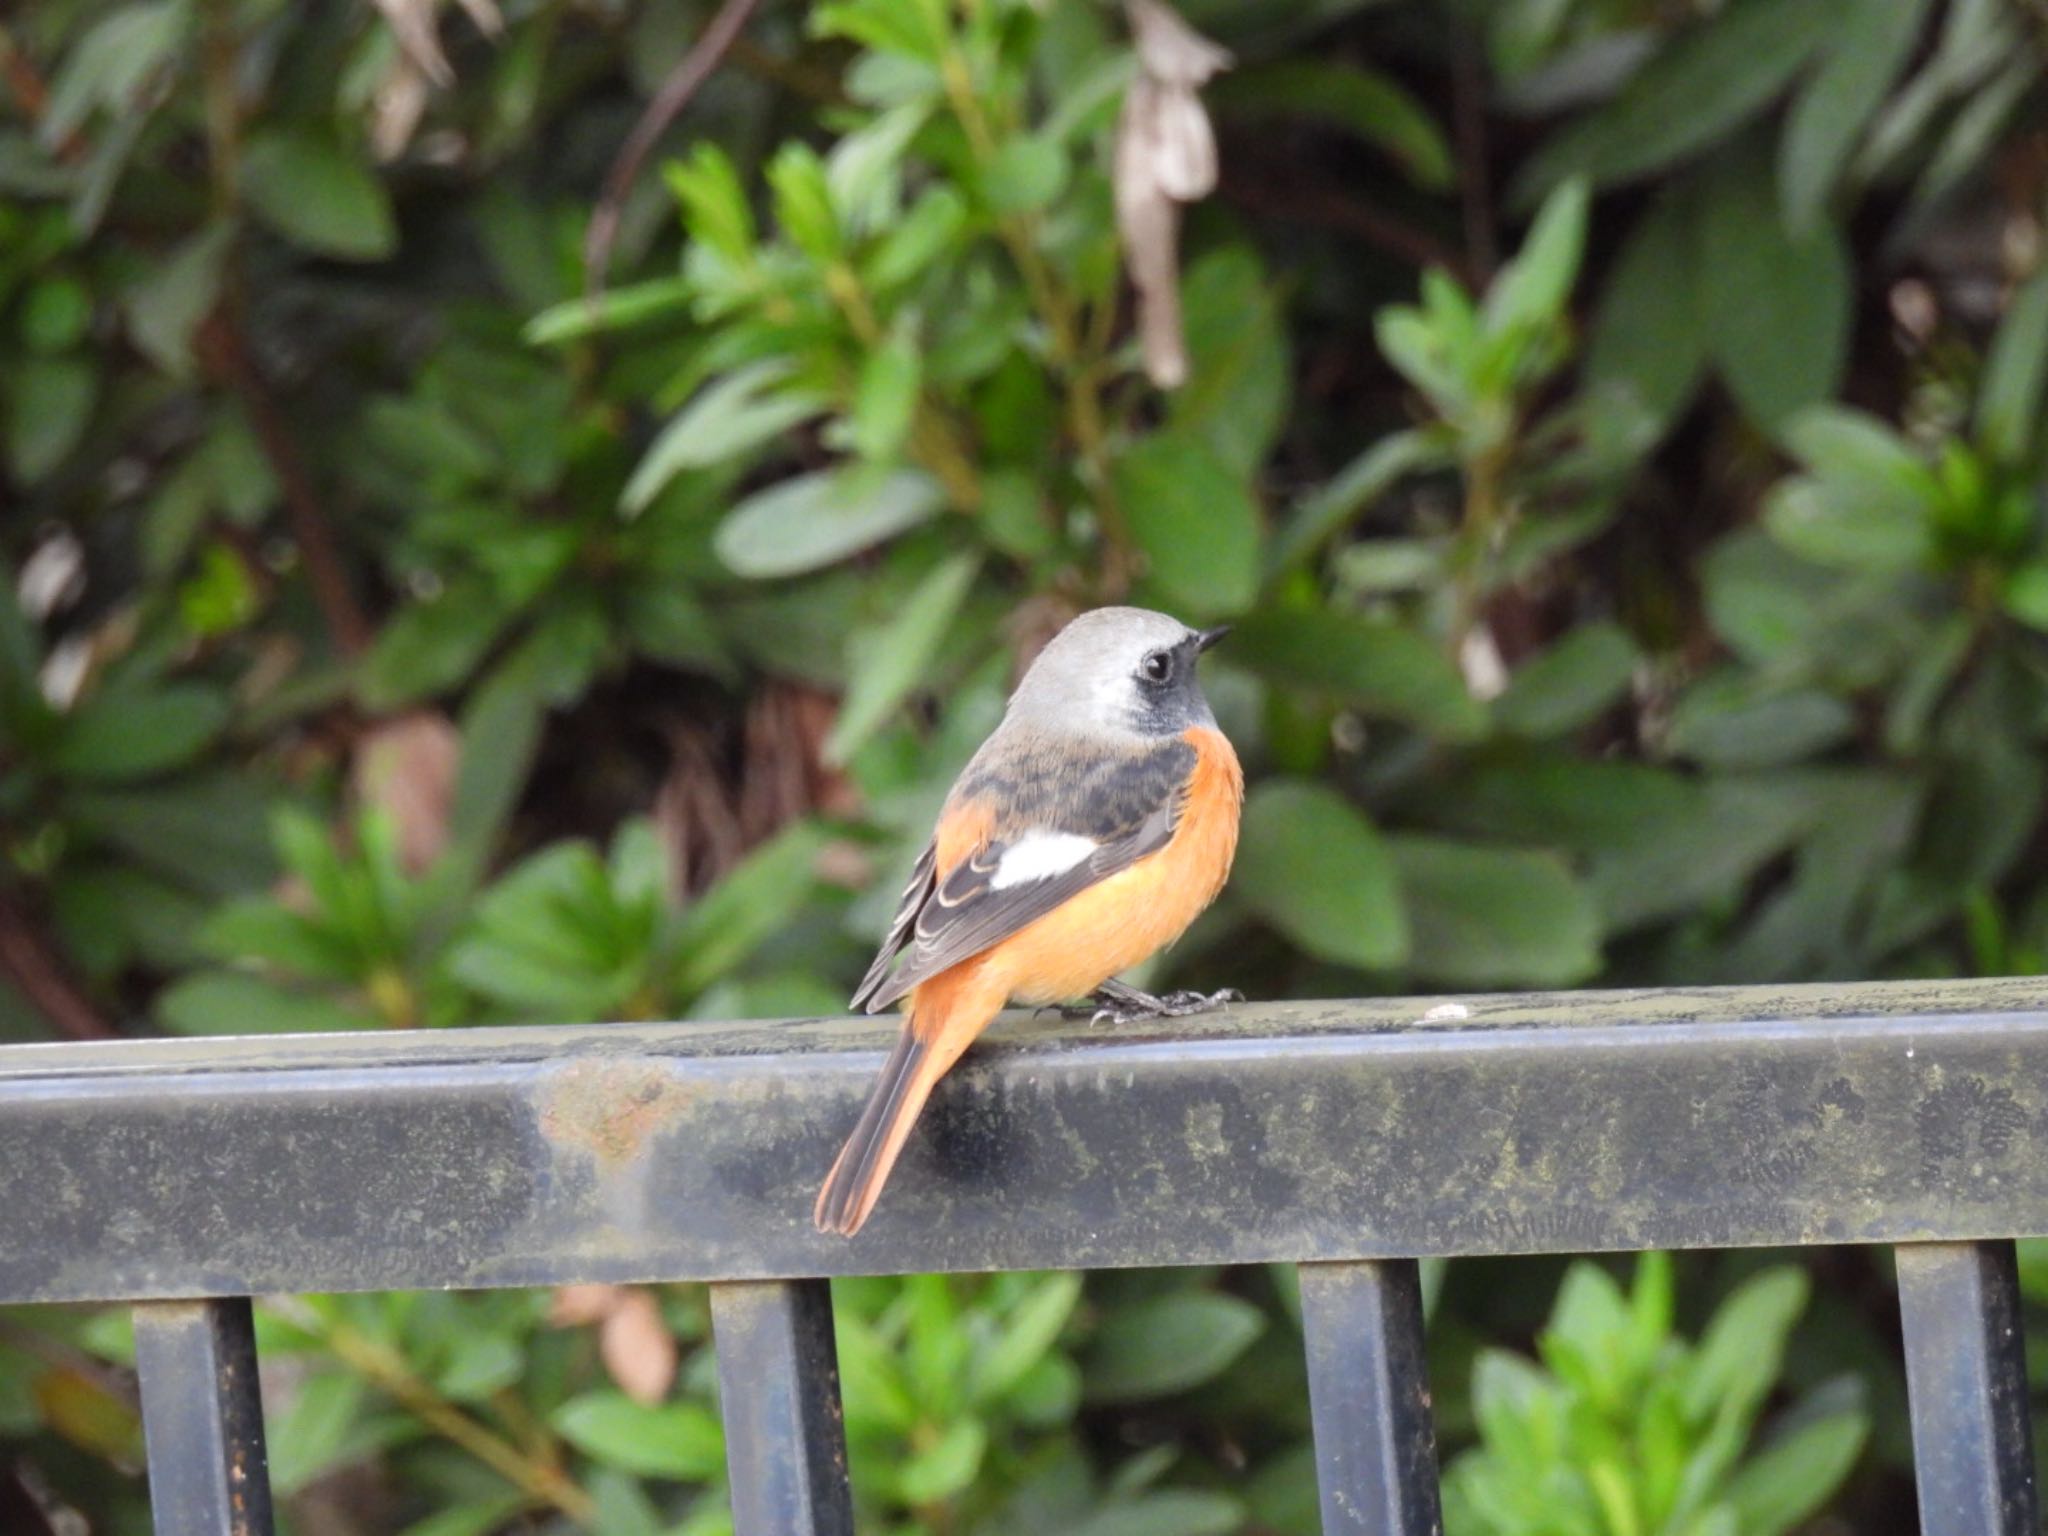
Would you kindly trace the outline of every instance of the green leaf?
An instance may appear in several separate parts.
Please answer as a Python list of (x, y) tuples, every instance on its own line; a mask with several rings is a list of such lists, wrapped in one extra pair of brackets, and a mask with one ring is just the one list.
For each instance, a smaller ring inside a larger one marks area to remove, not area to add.
[(892, 220), (898, 210), (902, 160), (910, 142), (930, 115), (930, 104), (913, 100), (886, 111), (867, 124), (840, 137), (828, 157), (827, 182), (833, 203), (847, 229), (857, 236)]
[(927, 189), (904, 217), (881, 235), (865, 264), (865, 275), (870, 286), (884, 291), (928, 274), (967, 226), (967, 207), (964, 198), (951, 186), (942, 182)]
[(477, 905), (471, 928), (448, 954), (448, 971), (470, 988), (528, 1018), (546, 1015), (611, 1014), (644, 983), (651, 935), (644, 923), (623, 909), (594, 850), (582, 842), (562, 842), (535, 853), (490, 887)]
[(821, 413), (824, 403), (805, 392), (777, 390), (791, 371), (785, 362), (765, 361), (735, 371), (709, 383), (662, 429), (636, 467), (619, 500), (623, 512), (637, 516), (684, 470), (713, 467), (745, 455)]
[(981, 1467), (988, 1443), (987, 1427), (976, 1417), (964, 1416), (953, 1419), (935, 1442), (906, 1456), (897, 1470), (897, 1492), (902, 1501), (913, 1506), (923, 1506), (949, 1499), (970, 1487)]
[(826, 839), (821, 827), (800, 821), (755, 850), (687, 908), (675, 933), (673, 984), (683, 996), (691, 996), (737, 967), (754, 949), (785, 927), (816, 888), (816, 859)]
[(1081, 1404), (1083, 1385), (1080, 1367), (1066, 1354), (1052, 1353), (1041, 1358), (1015, 1385), (1003, 1400), (1006, 1413), (1019, 1423), (1036, 1428), (1059, 1428), (1071, 1423)]
[(1476, 986), (1501, 985), (1562, 986), (1582, 980), (1599, 967), (1599, 920), (1589, 893), (1560, 860), (1548, 854), (1405, 835), (1388, 839), (1401, 880), (1413, 935), (1410, 966), (1417, 975), (1439, 983)]
[(1169, 432), (1146, 437), (1123, 454), (1112, 472), (1117, 500), (1133, 540), (1146, 556), (1149, 577), (1171, 601), (1198, 615), (1239, 612), (1255, 598), (1260, 566), (1260, 517), (1244, 479), (1230, 470), (1211, 448), (1197, 439)]
[(1232, 888), (1263, 918), (1309, 955), (1368, 971), (1400, 965), (1408, 956), (1410, 936), (1395, 866), (1379, 834), (1363, 814), (1333, 788), (1303, 781), (1267, 780), (1254, 790), (1246, 803)]
[(669, 665), (731, 679), (735, 669), (717, 621), (699, 597), (667, 573), (637, 573), (626, 580), (621, 596), (621, 617), (635, 647), (645, 655)]
[(980, 1407), (1004, 1398), (1047, 1358), (1081, 1297), (1082, 1275), (1069, 1271), (1050, 1274), (1040, 1278), (1004, 1318), (1000, 1329), (972, 1361), (969, 1401)]
[(691, 238), (715, 250), (737, 267), (753, 259), (756, 232), (746, 191), (729, 156), (709, 138), (700, 138), (686, 161), (672, 163), (664, 170), (670, 189), (681, 205), (684, 225)]
[(464, 910), (493, 853), (498, 835), (526, 783), (541, 732), (545, 710), (534, 668), (509, 662), (494, 668), (466, 698), (459, 721), (461, 747), (450, 806), (447, 849), (428, 875), (428, 890), (422, 903), (432, 927), (447, 925)]
[(1203, 254), (1181, 277), (1183, 328), (1190, 359), (1190, 377), (1169, 399), (1170, 423), (1177, 434), (1200, 439), (1239, 476), (1252, 477), (1263, 466), (1286, 416), (1291, 374), (1286, 335), (1280, 323), (1278, 303), (1255, 253), (1240, 247), (1226, 247)]
[(23, 343), (32, 353), (55, 354), (66, 352), (84, 340), (93, 318), (94, 303), (91, 291), (77, 279), (66, 276), (52, 276), (33, 282), (19, 300), (18, 326)]
[(1700, 294), (1708, 341), (1722, 376), (1753, 421), (1773, 430), (1800, 408), (1832, 397), (1846, 362), (1853, 303), (1851, 264), (1837, 229), (1824, 225), (1794, 240), (1781, 223), (1778, 206), (1754, 156), (1730, 156), (1711, 179), (1701, 234)]
[(1625, 631), (1611, 622), (1599, 621), (1573, 629), (1553, 647), (1519, 666), (1493, 705), (1494, 722), (1503, 730), (1530, 737), (1556, 736), (1586, 725), (1623, 696), (1641, 656)]
[(1380, 439), (1348, 463), (1320, 487), (1303, 498), (1271, 544), (1267, 573), (1269, 583), (1306, 559), (1326, 541), (1410, 474), (1443, 467), (1451, 458), (1444, 444), (1424, 432), (1408, 429)]
[(1789, 687), (1730, 666), (1701, 679), (1683, 694), (1672, 714), (1666, 741), (1671, 753), (1721, 768), (1759, 768), (1797, 761), (1841, 742), (1853, 732), (1856, 717), (1846, 701), (1816, 687)]
[(208, 225), (159, 262), (152, 262), (122, 296), (128, 331), (136, 343), (162, 370), (181, 379), (192, 371), (191, 335), (216, 305), (224, 260), (233, 234), (229, 224), (222, 222)]
[(918, 1419), (918, 1409), (905, 1384), (901, 1354), (879, 1337), (878, 1330), (842, 1300), (834, 1304), (834, 1328), (848, 1428), (854, 1438), (877, 1433), (906, 1436)]
[(926, 676), (972, 587), (981, 562), (977, 554), (957, 554), (938, 564), (875, 632), (857, 638), (850, 686), (822, 750), (825, 760), (832, 765), (845, 765)]
[(1787, 122), (1779, 147), (1779, 183), (1786, 224), (1796, 236), (1811, 233), (1825, 213), (1827, 202), (1862, 133), (1905, 64), (1922, 29), (1929, 0), (1889, 0), (1880, 4), (1853, 3), (1842, 7), (1825, 48), (1825, 58), (1801, 90)]
[(1392, 715), (1450, 739), (1472, 739), (1484, 734), (1486, 711), (1467, 691), (1461, 674), (1438, 647), (1410, 629), (1328, 609), (1256, 613), (1238, 624), (1231, 641), (1231, 654), (1272, 683), (1318, 691), (1370, 713)]
[(842, 36), (878, 52), (899, 54), (927, 63), (938, 64), (947, 41), (943, 25), (934, 25), (935, 12), (929, 6), (904, 0), (832, 0), (815, 8), (810, 21), (811, 31), (821, 37)]
[(1786, 480), (1773, 489), (1766, 504), (1765, 522), (1779, 544), (1820, 564), (1893, 574), (1923, 566), (1933, 555), (1932, 533), (1943, 494), (1933, 474), (1908, 444), (1877, 419), (1847, 408), (1823, 404), (1799, 412), (1787, 422), (1783, 435), (1790, 449), (1815, 472), (1812, 478)]
[(244, 149), (241, 165), (244, 196), (259, 218), (287, 240), (317, 254), (344, 260), (381, 261), (397, 250), (398, 234), (390, 202), (383, 184), (364, 162), (331, 140), (305, 131), (273, 129), (254, 134)]
[(240, 894), (270, 878), (276, 868), (263, 816), (251, 812), (263, 804), (262, 791), (248, 779), (228, 772), (196, 770), (148, 788), (81, 790), (66, 795), (66, 814), (76, 835), (100, 841), (187, 888), (222, 896)]
[(267, 1437), (268, 1474), (275, 1494), (286, 1498), (324, 1473), (333, 1470), (363, 1412), (368, 1389), (364, 1379), (342, 1370), (323, 1370), (297, 1383), (288, 1407), (271, 1425)]
[(1581, 1260), (1571, 1264), (1560, 1287), (1539, 1345), (1562, 1342), (1572, 1347), (1580, 1358), (1596, 1364), (1616, 1362), (1632, 1331), (1630, 1310), (1619, 1285), (1605, 1269), (1589, 1261)]
[(499, 1333), (471, 1332), (458, 1334), (449, 1346), (448, 1358), (434, 1378), (440, 1392), (458, 1402), (476, 1402), (520, 1383), (526, 1371), (526, 1356), (516, 1340)]
[(510, 1523), (527, 1505), (526, 1497), (518, 1493), (479, 1500), (469, 1500), (426, 1517), (404, 1528), (399, 1536), (490, 1536)]
[(71, 356), (53, 358), (31, 356), (14, 359), (10, 367), (6, 395), (6, 454), (17, 479), (33, 485), (55, 470), (80, 443), (89, 424), (99, 388), (99, 373), (87, 358)]
[(72, 777), (103, 783), (128, 782), (177, 768), (193, 760), (215, 739), (230, 714), (229, 700), (220, 691), (198, 684), (160, 683), (145, 687), (122, 687), (88, 699), (67, 716), (49, 757), (52, 769)]
[(1742, 1416), (1754, 1411), (1777, 1380), (1786, 1342), (1807, 1301), (1808, 1281), (1799, 1268), (1780, 1266), (1750, 1277), (1716, 1309), (1684, 1376), (1680, 1397), (1686, 1416), (1697, 1425), (1732, 1405)]
[(1265, 1328), (1265, 1318), (1258, 1308), (1238, 1298), (1210, 1291), (1187, 1291), (1120, 1306), (1104, 1318), (1084, 1363), (1085, 1397), (1092, 1402), (1133, 1402), (1174, 1395), (1205, 1383), (1225, 1371)]
[(1034, 562), (1053, 552), (1059, 539), (1044, 500), (1044, 492), (1035, 477), (1017, 469), (997, 469), (984, 476), (982, 483), (982, 502), (977, 515), (984, 536), (1001, 552), (1021, 561)]
[(356, 691), (365, 707), (378, 714), (463, 682), (492, 646), (509, 611), (484, 579), (467, 576), (450, 582), (435, 598), (406, 604), (383, 626), (362, 662)]
[(1708, 780), (1700, 790), (1685, 782), (1679, 792), (1638, 820), (1633, 838), (1599, 850), (1589, 881), (1612, 934), (1731, 901), (1746, 880), (1768, 861), (1782, 854), (1812, 822), (1817, 800), (1808, 784), (1761, 777)]
[(767, 166), (766, 176), (773, 193), (777, 219), (787, 236), (812, 260), (825, 265), (839, 260), (843, 239), (822, 161), (808, 145), (794, 141), (784, 144)]
[(37, 130), (38, 141), (48, 150), (61, 146), (78, 134), (96, 107), (120, 116), (145, 117), (139, 99), (151, 77), (170, 63), (190, 32), (193, 18), (189, 0), (157, 0), (121, 6), (104, 14), (66, 54), (62, 68), (54, 75)]
[(1926, 515), (1929, 503), (1940, 494), (1936, 480), (1911, 445), (1878, 418), (1852, 408), (1828, 404), (1805, 409), (1787, 423), (1783, 439), (1800, 460), (1849, 499), (1878, 503), (1886, 510)]
[(616, 1391), (597, 1391), (569, 1400), (549, 1415), (552, 1427), (570, 1444), (599, 1463), (635, 1474), (701, 1483), (719, 1477), (725, 1466), (724, 1435), (716, 1414), (698, 1402), (676, 1402), (653, 1406), (643, 1405)]
[(1208, 1490), (1175, 1488), (1154, 1490), (1134, 1498), (1109, 1503), (1076, 1523), (1063, 1526), (1066, 1536), (1228, 1536), (1243, 1529), (1247, 1513), (1243, 1504), (1227, 1494)]
[(932, 518), (946, 505), (940, 483), (920, 471), (901, 470), (882, 476), (820, 471), (785, 480), (748, 498), (730, 512), (714, 536), (717, 554), (736, 575), (758, 579), (795, 575), (825, 567)]
[(1586, 174), (1599, 186), (1633, 180), (1707, 148), (1762, 111), (1804, 65), (1814, 48), (1832, 32), (1838, 10), (1831, 0), (1736, 0), (1711, 17), (1682, 31), (1636, 72), (1610, 102), (1552, 138), (1527, 165), (1515, 185), (1513, 202), (1527, 207), (1573, 174)]
[(1345, 60), (1286, 59), (1229, 73), (1205, 93), (1217, 110), (1231, 116), (1287, 115), (1315, 119), (1349, 132), (1393, 158), (1420, 188), (1447, 192), (1455, 182), (1455, 164), (1447, 138), (1426, 107), (1392, 76)]
[(1815, 478), (1797, 477), (1782, 482), (1770, 491), (1764, 505), (1764, 523), (1778, 544), (1797, 555), (1820, 564), (1883, 573), (1900, 573), (1920, 568), (1933, 554), (1930, 526), (1920, 507), (1895, 497), (1884, 499), (1862, 496)]
[(855, 450), (865, 459), (881, 463), (893, 462), (907, 440), (916, 414), (921, 386), (922, 358), (914, 335), (900, 328), (869, 353), (862, 366), (854, 396), (852, 415), (852, 439)]
[(1049, 205), (1064, 188), (1068, 174), (1068, 161), (1064, 146), (1051, 136), (1021, 136), (1004, 143), (982, 170), (981, 189), (991, 208), (999, 214), (1010, 215), (1035, 212)]
[(1735, 1508), (1743, 1536), (1782, 1536), (1820, 1509), (1841, 1485), (1861, 1452), (1869, 1428), (1866, 1415), (1845, 1412), (1801, 1426), (1750, 1458), (1729, 1478), (1724, 1495)]
[(1698, 268), (1698, 199), (1689, 180), (1666, 186), (1623, 243), (1592, 325), (1586, 364), (1589, 378), (1599, 387), (1625, 390), (1661, 427), (1673, 421), (1691, 401), (1706, 363), (1708, 346)]
[(2007, 578), (2002, 595), (2003, 607), (2014, 617), (2036, 629), (2048, 630), (2048, 562), (2035, 561), (2017, 568)]
[(260, 961), (298, 977), (345, 984), (361, 978), (363, 959), (342, 937), (323, 924), (266, 898), (249, 898), (218, 907), (206, 921), (199, 940), (209, 953), (227, 961)]
[(693, 285), (685, 279), (671, 277), (607, 289), (601, 294), (564, 300), (536, 313), (526, 324), (521, 337), (533, 346), (555, 345), (610, 331), (624, 329), (646, 321), (686, 313), (695, 291)]
[(365, 1029), (376, 1022), (369, 1013), (356, 1013), (322, 994), (292, 990), (240, 972), (212, 970), (189, 973), (157, 994), (154, 1013), (168, 1031), (186, 1035), (230, 1035), (327, 1032)]
[(1483, 325), (1487, 335), (1500, 336), (1549, 326), (1563, 316), (1583, 255), (1590, 195), (1589, 184), (1579, 176), (1561, 183), (1546, 199), (1519, 253), (1489, 288), (1482, 311)]
[(2043, 429), (2042, 406), (2044, 384), (2048, 384), (2048, 262), (2043, 262), (2033, 276), (2014, 293), (1987, 357), (1977, 397), (1976, 428), (1986, 453), (2002, 464), (2020, 465)]

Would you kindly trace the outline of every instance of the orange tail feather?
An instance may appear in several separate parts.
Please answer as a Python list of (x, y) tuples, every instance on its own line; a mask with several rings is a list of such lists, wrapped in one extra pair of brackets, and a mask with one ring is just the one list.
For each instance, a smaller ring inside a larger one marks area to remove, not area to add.
[(814, 1207), (814, 1222), (819, 1230), (853, 1236), (867, 1220), (933, 1088), (1000, 1008), (1001, 998), (985, 1008), (959, 1006), (968, 1002), (955, 987), (942, 985), (955, 973), (947, 972), (916, 989), (905, 1026), (876, 1081), (857, 1124), (827, 1176)]

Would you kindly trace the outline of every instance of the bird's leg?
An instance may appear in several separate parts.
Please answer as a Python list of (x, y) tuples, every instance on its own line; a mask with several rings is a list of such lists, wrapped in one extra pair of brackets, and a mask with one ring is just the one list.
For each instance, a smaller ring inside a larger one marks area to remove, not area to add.
[(1068, 1017), (1090, 1016), (1092, 1022), (1128, 1023), (1150, 1018), (1183, 1017), (1206, 1011), (1232, 1001), (1243, 1001), (1243, 995), (1234, 989), (1224, 989), (1212, 994), (1183, 990), (1156, 996), (1111, 978), (1096, 988), (1088, 1005), (1065, 1011)]

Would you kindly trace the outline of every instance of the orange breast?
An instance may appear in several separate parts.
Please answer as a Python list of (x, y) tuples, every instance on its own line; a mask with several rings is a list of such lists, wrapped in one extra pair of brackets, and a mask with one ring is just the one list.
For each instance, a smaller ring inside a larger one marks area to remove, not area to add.
[(1020, 1003), (1039, 1004), (1076, 999), (1178, 939), (1221, 890), (1234, 856), (1243, 792), (1242, 771), (1233, 749), (1219, 730), (1197, 727), (1184, 734), (1198, 755), (1174, 837), (1164, 848), (1091, 887), (969, 963), (981, 971), (980, 983)]

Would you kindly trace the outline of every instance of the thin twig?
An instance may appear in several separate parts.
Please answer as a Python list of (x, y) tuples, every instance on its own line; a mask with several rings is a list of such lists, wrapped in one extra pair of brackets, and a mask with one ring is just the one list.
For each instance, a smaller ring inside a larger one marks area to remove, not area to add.
[(0, 974), (63, 1035), (75, 1040), (117, 1039), (119, 1033), (100, 1013), (79, 981), (72, 976), (51, 939), (13, 899), (0, 894)]
[(236, 395), (248, 416), (253, 432), (282, 490), (291, 527), (317, 603), (336, 648), (346, 656), (357, 656), (369, 647), (373, 631), (352, 590), (330, 526), (302, 452), (254, 362), (226, 304), (209, 317), (198, 333), (196, 348), (210, 373)]
[(586, 294), (593, 299), (602, 292), (625, 201), (649, 153), (720, 63), (744, 28), (760, 0), (725, 0), (702, 34), (669, 74), (623, 144), (608, 173), (602, 194), (594, 209), (585, 242)]
[(1470, 282), (1474, 275), (1472, 265), (1462, 254), (1427, 233), (1335, 193), (1313, 187), (1291, 188), (1267, 166), (1250, 166), (1234, 174), (1226, 172), (1219, 190), (1227, 200), (1254, 213), (1326, 227), (1361, 239), (1416, 269), (1437, 267)]
[[(47, 82), (6, 26), (0, 23), (0, 80), (14, 99), (23, 116), (32, 127), (39, 126), (47, 112), (50, 94)], [(55, 156), (60, 162), (75, 163), (86, 147), (80, 132), (74, 131), (53, 147)]]
[(1498, 265), (1498, 241), (1492, 218), (1490, 173), (1488, 166), (1484, 111), (1484, 83), (1478, 51), (1468, 27), (1454, 18), (1451, 53), (1453, 124), (1465, 242), (1470, 265), (1480, 280), (1489, 279)]
[(25, 116), (33, 123), (40, 121), (47, 109), (49, 87), (5, 26), (0, 24), (0, 73)]
[(403, 1355), (369, 1334), (326, 1318), (296, 1297), (271, 1297), (263, 1304), (305, 1331), (316, 1335), (348, 1367), (422, 1420), (437, 1434), (469, 1453), (535, 1501), (549, 1505), (579, 1525), (594, 1529), (598, 1512), (593, 1497), (550, 1460), (529, 1458), (520, 1448), (459, 1407), (413, 1370)]

